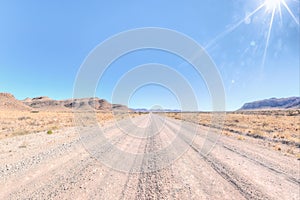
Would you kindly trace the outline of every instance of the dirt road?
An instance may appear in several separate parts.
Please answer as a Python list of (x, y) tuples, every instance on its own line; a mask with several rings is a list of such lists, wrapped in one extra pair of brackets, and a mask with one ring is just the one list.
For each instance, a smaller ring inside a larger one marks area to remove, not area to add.
[(211, 134), (207, 135), (207, 128), (190, 123), (165, 117), (158, 115), (150, 114), (128, 119), (123, 119), (117, 123), (111, 122), (101, 128), (103, 134), (99, 134), (99, 127), (68, 128), (58, 131), (51, 135), (44, 133), (26, 135), (0, 140), (0, 199), (300, 199), (300, 189), (299, 160), (265, 148), (258, 143), (246, 140), (242, 141), (224, 136)]

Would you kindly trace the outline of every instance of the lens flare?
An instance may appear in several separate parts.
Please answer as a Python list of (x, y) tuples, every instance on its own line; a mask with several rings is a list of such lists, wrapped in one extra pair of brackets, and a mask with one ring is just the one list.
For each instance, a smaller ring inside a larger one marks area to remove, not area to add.
[(273, 10), (281, 9), (280, 8), (280, 6), (284, 0), (265, 0), (265, 1), (264, 3), (267, 11), (273, 12)]
[(264, 68), (266, 58), (267, 54), (267, 50), (268, 50), (271, 33), (274, 21), (274, 19), (275, 15), (278, 11), (281, 22), (282, 20), (282, 11), (281, 6), (283, 6), (288, 12), (297, 25), (299, 25), (299, 22), (295, 16), (290, 9), (286, 2), (286, 0), (265, 0), (264, 5), (267, 12), (271, 13), (271, 17), (270, 19), (268, 31), (266, 41), (266, 43), (262, 60), (262, 68)]
[[(229, 27), (223, 32), (216, 36), (213, 40), (208, 43), (205, 47), (207, 49), (213, 46), (219, 40), (226, 36), (228, 34), (229, 34), (242, 25), (251, 17), (255, 15), (259, 12), (264, 9), (264, 14), (263, 16), (270, 19), (268, 23), (266, 28), (267, 30), (265, 36), (265, 46), (263, 51), (261, 66), (262, 64), (262, 71), (264, 67), (270, 40), (272, 30), (275, 23), (273, 22), (277, 19), (276, 16), (278, 16), (280, 20), (279, 23), (283, 24), (282, 23), (282, 18), (287, 16), (283, 16), (283, 10), (286, 10), (288, 15), (290, 15), (286, 17), (291, 17), (296, 24), (299, 25), (299, 16), (295, 16), (295, 15), (290, 8), (288, 4), (288, 0), (260, 0), (259, 6), (244, 18), (241, 19), (241, 20)], [(293, 0), (298, 3), (298, 7), (300, 2), (297, 0)], [(245, 23), (248, 24), (250, 23)]]

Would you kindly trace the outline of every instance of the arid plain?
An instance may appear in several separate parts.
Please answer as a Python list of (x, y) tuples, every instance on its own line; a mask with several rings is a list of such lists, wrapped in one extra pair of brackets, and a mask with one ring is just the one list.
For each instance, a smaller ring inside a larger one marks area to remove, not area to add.
[[(48, 102), (54, 102), (44, 97), (25, 101), (35, 102), (29, 106), (5, 94), (2, 99), (4, 103), (0, 112), (1, 135), (0, 144), (0, 199), (67, 199), (71, 197), (75, 199), (300, 199), (299, 188), (300, 181), (299, 168), (300, 159), (299, 144), (300, 111), (296, 109), (284, 110), (240, 111), (226, 113), (223, 126), (217, 126), (211, 122), (213, 114), (208, 112), (187, 113), (148, 113), (136, 112), (115, 106), (118, 112), (97, 110), (93, 113), (98, 123), (86, 121), (81, 128), (75, 119), (76, 111), (65, 109), (60, 109), (61, 101), (54, 104)], [(173, 160), (173, 153), (158, 154), (159, 150), (170, 145), (177, 151), (177, 146), (186, 149)], [(90, 99), (88, 104), (98, 108), (108, 108), (104, 101), (97, 99)], [(94, 130), (97, 126), (103, 128), (105, 136), (110, 145), (106, 145), (105, 141), (98, 137)], [(134, 156), (129, 160), (111, 147), (117, 147), (125, 152), (131, 152)], [(100, 161), (97, 156), (108, 158), (113, 161), (110, 166)], [(32, 105), (48, 105), (47, 109), (32, 108)], [(210, 149), (208, 155), (202, 152), (206, 143)], [(120, 131), (119, 123), (126, 125), (126, 131)], [(145, 155), (150, 153), (154, 156), (149, 158), (142, 156), (139, 161), (139, 155)], [(169, 165), (162, 167), (165, 160), (170, 160)], [(118, 166), (125, 167), (127, 171), (118, 170)], [(96, 153), (91, 153), (90, 149), (97, 149)], [(91, 100), (103, 103), (91, 103)], [(138, 127), (144, 127), (140, 133)], [(64, 106), (70, 102), (63, 101)], [(126, 166), (118, 165), (123, 162)]]

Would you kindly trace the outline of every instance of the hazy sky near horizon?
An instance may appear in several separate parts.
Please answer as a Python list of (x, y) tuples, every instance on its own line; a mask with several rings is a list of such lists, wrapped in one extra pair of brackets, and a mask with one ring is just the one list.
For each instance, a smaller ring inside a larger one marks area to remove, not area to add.
[[(300, 44), (299, 17), (300, 9), (299, 0), (226, 0), (164, 1), (159, 0), (147, 1), (143, 0), (115, 1), (28, 1), (2, 0), (0, 6), (0, 92), (9, 92), (13, 94), (19, 99), (38, 96), (48, 96), (55, 99), (71, 98), (73, 94), (73, 85), (78, 71), (85, 58), (95, 47), (106, 39), (118, 33), (132, 29), (146, 27), (158, 27), (170, 29), (180, 32), (192, 38), (204, 47), (219, 71), (223, 82), (226, 96), (226, 110), (234, 110), (240, 108), (243, 103), (255, 100), (276, 97), (299, 96), (299, 64)], [(188, 80), (194, 91), (197, 98), (200, 110), (210, 110), (212, 105), (209, 93), (205, 85), (205, 80), (194, 72), (190, 65), (181, 59), (170, 53), (150, 49), (131, 53), (119, 59), (111, 65), (102, 78), (95, 96), (111, 100), (113, 88), (121, 77), (136, 66), (148, 63), (160, 63), (169, 66), (180, 73)], [(169, 89), (155, 85), (148, 85), (137, 90), (128, 102), (130, 107), (141, 107), (150, 108), (154, 105), (159, 105), (164, 108), (178, 109), (180, 105)], [(272, 1), (280, 2), (272, 7), (272, 3), (263, 4)], [(258, 8), (257, 12), (251, 13)]]

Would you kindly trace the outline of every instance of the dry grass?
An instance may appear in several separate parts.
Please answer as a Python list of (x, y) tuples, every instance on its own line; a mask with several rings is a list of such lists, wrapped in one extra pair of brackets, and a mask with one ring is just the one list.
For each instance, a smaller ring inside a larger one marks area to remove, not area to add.
[(270, 110), (268, 111), (252, 111), (234, 112), (230, 112), (226, 113), (226, 118), (223, 126), (219, 127), (216, 125), (212, 124), (212, 113), (207, 112), (199, 113), (167, 113), (167, 116), (176, 119), (180, 119), (191, 122), (199, 124), (204, 126), (222, 129), (222, 135), (232, 136), (239, 140), (243, 140), (249, 137), (272, 143), (273, 148), (279, 151), (283, 151), (288, 154), (296, 154), (299, 152), (300, 144), (300, 110)]
[(72, 118), (72, 113), (63, 113), (41, 112), (35, 113), (37, 112), (23, 111), (0, 111), (0, 132), (1, 130), (0, 138), (19, 135), (49, 130), (50, 129), (56, 129), (61, 127), (65, 127), (72, 126), (73, 121)]
[(240, 135), (238, 135), (237, 138), (239, 140), (245, 140), (245, 137), (244, 137)]
[[(31, 111), (0, 111), (0, 139), (2, 138), (39, 132), (44, 131), (52, 131), (66, 127), (71, 127), (79, 124), (77, 120), (76, 122), (73, 112), (43, 111), (29, 112)], [(108, 121), (116, 118), (118, 119), (127, 117), (128, 113), (114, 114), (110, 112), (97, 112), (87, 115), (83, 113), (83, 117), (86, 117), (85, 125), (89, 125), (95, 122), (95, 115), (98, 124), (102, 125)], [(132, 112), (131, 117), (137, 115)]]

